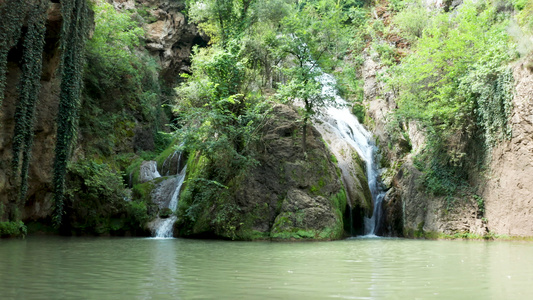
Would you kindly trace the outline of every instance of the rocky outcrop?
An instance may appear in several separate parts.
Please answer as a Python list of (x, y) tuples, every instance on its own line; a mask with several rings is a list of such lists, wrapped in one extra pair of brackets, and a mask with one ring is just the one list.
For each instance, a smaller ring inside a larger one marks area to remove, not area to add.
[(186, 16), (181, 12), (185, 10), (185, 1), (155, 0), (114, 0), (113, 3), (116, 9), (132, 10), (136, 8), (138, 17), (142, 18), (144, 23), (146, 48), (156, 60), (162, 69), (161, 75), (167, 83), (172, 84), (178, 81), (181, 73), (189, 72), (191, 48), (195, 45), (199, 45), (203, 46), (207, 45), (208, 37), (200, 32), (195, 25), (188, 22)]
[(47, 30), (45, 44), (45, 52), (43, 56), (43, 72), (40, 83), (41, 87), (36, 113), (36, 119), (34, 131), (35, 136), (29, 173), (29, 184), (27, 202), (20, 211), (13, 202), (8, 201), (17, 198), (17, 191), (15, 187), (16, 181), (9, 172), (12, 158), (12, 142), (15, 123), (14, 114), (18, 96), (17, 89), (18, 81), (21, 71), (20, 61), (22, 53), (20, 44), (10, 51), (8, 59), (8, 71), (5, 98), (0, 109), (0, 204), (4, 207), (3, 212), (9, 212), (10, 216), (6, 214), (0, 214), (0, 221), (15, 217), (13, 213), (24, 220), (46, 218), (51, 212), (51, 192), (52, 166), (54, 154), (56, 127), (55, 120), (57, 112), (59, 89), (59, 79), (54, 75), (60, 60), (59, 52), (57, 47), (59, 39), (59, 30), (61, 22), (60, 5), (52, 2), (48, 11)]
[(514, 67), (515, 91), (514, 104), (511, 116), (512, 138), (508, 141), (504, 141), (492, 150), (492, 160), (486, 177), (487, 181), (483, 188), (482, 196), (485, 202), (485, 216), (488, 221), (488, 226), (493, 233), (514, 236), (533, 236), (533, 98), (533, 72), (527, 68), (525, 62), (521, 61)]
[(161, 177), (157, 169), (157, 162), (155, 161), (144, 161), (140, 166), (140, 175), (139, 179), (141, 183), (144, 183)]
[[(307, 154), (302, 152), (301, 137), (302, 132), (301, 127), (296, 121), (299, 117), (294, 108), (278, 104), (273, 107), (273, 116), (263, 128), (258, 157), (259, 164), (248, 171), (246, 175), (232, 182), (225, 205), (214, 202), (210, 203), (199, 218), (192, 219), (187, 217), (187, 211), (194, 209), (186, 196), (190, 187), (185, 187), (179, 206), (177, 230), (181, 236), (215, 236), (239, 239), (337, 239), (344, 236), (344, 226), (347, 222), (343, 215), (347, 207), (345, 190), (340, 177), (340, 170), (336, 167), (334, 158), (321, 140), (321, 136), (315, 128), (309, 127), (307, 141)], [(227, 218), (231, 212), (233, 221), (224, 223), (225, 227), (235, 225), (231, 236), (223, 229), (217, 229), (217, 218)], [(188, 175), (187, 181), (193, 180), (195, 166), (189, 164), (191, 171)], [(188, 161), (202, 160), (191, 156)]]
[(365, 102), (368, 108), (367, 113), (373, 127), (372, 130), (377, 139), (377, 144), (380, 145), (381, 165), (384, 169), (382, 179), (388, 190), (382, 203), (383, 215), (383, 222), (378, 234), (388, 236), (429, 237), (436, 237), (440, 234), (451, 235), (458, 233), (467, 233), (483, 235), (489, 231), (477, 200), (470, 194), (457, 201), (442, 197), (436, 197), (427, 193), (421, 182), (421, 173), (413, 164), (413, 158), (425, 145), (425, 137), (423, 132), (419, 130), (416, 123), (398, 124), (396, 130), (405, 133), (393, 138), (390, 134), (389, 114), (397, 107), (392, 93), (383, 91), (382, 86), (376, 80), (376, 74), (382, 67), (367, 55), (362, 72), (365, 83), (364, 88)]
[(533, 236), (533, 159), (533, 73), (527, 66), (527, 58), (514, 65), (515, 94), (510, 122), (512, 126), (512, 138), (502, 142), (493, 148), (486, 172), (477, 175), (471, 184), (475, 192), (467, 192), (461, 197), (449, 198), (432, 196), (426, 192), (420, 181), (421, 173), (413, 166), (413, 157), (424, 145), (424, 135), (414, 123), (402, 125), (401, 131), (405, 133), (411, 148), (401, 146), (408, 141), (394, 140), (387, 133), (387, 114), (396, 107), (391, 93), (383, 93), (379, 84), (375, 78), (380, 66), (368, 56), (362, 69), (365, 82), (365, 99), (368, 109), (368, 115), (373, 121), (373, 131), (381, 145), (394, 145), (390, 147), (381, 147), (382, 165), (387, 168), (384, 174), (384, 182), (388, 184), (390, 189), (383, 203), (384, 215), (384, 228), (383, 235), (404, 235), (412, 237), (436, 237), (440, 235), (471, 234), (482, 236), (489, 234), (516, 236)]
[[(407, 237), (424, 237), (435, 238), (442, 234), (450, 236), (467, 233), (482, 236), (488, 233), (488, 229), (482, 215), (476, 198), (466, 194), (460, 198), (435, 197), (427, 193), (425, 188), (421, 183), (421, 172), (413, 166), (411, 158), (407, 158), (395, 176), (393, 186), (387, 196), (387, 200), (384, 208), (387, 219), (386, 225), (390, 231), (383, 234), (390, 235), (403, 235)], [(401, 206), (397, 202), (401, 200)]]
[(315, 122), (315, 126), (321, 134), (324, 141), (337, 160), (337, 165), (341, 171), (341, 177), (347, 193), (347, 199), (349, 208), (351, 212), (347, 210), (346, 217), (351, 220), (351, 226), (350, 230), (353, 235), (364, 234), (364, 219), (372, 217), (373, 209), (372, 196), (369, 187), (365, 168), (365, 164), (357, 152), (345, 139), (341, 139), (328, 122)]
[[(21, 68), (20, 64), (22, 52), (20, 43), (9, 52), (8, 63), (7, 85), (4, 100), (0, 109), (0, 221), (20, 218), (25, 221), (48, 219), (52, 211), (52, 173), (56, 135), (56, 120), (58, 105), (60, 79), (56, 73), (60, 61), (59, 40), (62, 19), (59, 1), (51, 1), (48, 14), (45, 51), (43, 57), (43, 73), (41, 77), (41, 89), (36, 112), (35, 135), (29, 172), (27, 199), (23, 206), (14, 203), (17, 197), (16, 180), (9, 171), (12, 158), (11, 151), (15, 120), (14, 115), (17, 99), (17, 86)], [(207, 43), (193, 24), (188, 23), (182, 11), (185, 7), (182, 1), (154, 0), (117, 0), (113, 2), (117, 9), (136, 9), (138, 15), (141, 11), (146, 12), (143, 17), (139, 15), (139, 21), (146, 23), (146, 47), (161, 65), (161, 76), (170, 84), (176, 83), (179, 73), (188, 71), (190, 51), (193, 45)], [(84, 153), (84, 144), (78, 146), (73, 152), (78, 156)], [(85, 137), (80, 135), (79, 142), (83, 144)], [(125, 147), (120, 151), (133, 151)], [(106, 103), (115, 99), (111, 98)], [(88, 147), (94, 146), (89, 143)]]

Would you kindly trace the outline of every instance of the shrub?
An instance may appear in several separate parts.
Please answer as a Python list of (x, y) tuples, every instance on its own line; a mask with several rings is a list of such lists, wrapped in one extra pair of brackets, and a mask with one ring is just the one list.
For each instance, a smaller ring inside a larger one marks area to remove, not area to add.
[(411, 41), (415, 41), (419, 38), (421, 38), (424, 30), (430, 23), (430, 13), (424, 2), (418, 0), (407, 4), (405, 8), (395, 15), (393, 19), (394, 24), (397, 26), (401, 36), (403, 36)]
[(0, 222), (0, 237), (25, 237), (27, 233), (27, 228), (22, 221), (13, 221), (11, 222)]

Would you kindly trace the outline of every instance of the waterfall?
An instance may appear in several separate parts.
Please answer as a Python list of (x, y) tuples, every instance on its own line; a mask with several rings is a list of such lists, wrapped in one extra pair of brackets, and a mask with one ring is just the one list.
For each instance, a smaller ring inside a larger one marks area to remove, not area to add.
[(141, 164), (140, 169), (140, 180), (142, 183), (150, 181), (155, 179), (161, 177), (157, 169), (157, 162), (155, 161), (145, 161)]
[[(161, 173), (165, 175), (165, 176), (174, 175), (178, 174), (180, 170), (182, 161), (182, 151), (178, 150), (175, 150), (172, 155), (168, 156), (164, 161), (161, 168)], [(181, 147), (183, 146), (183, 143), (178, 146)]]
[(380, 179), (380, 174), (377, 161), (375, 161), (377, 148), (373, 141), (371, 133), (366, 130), (359, 122), (355, 116), (351, 113), (346, 101), (339, 96), (336, 87), (336, 81), (332, 75), (323, 73), (317, 79), (322, 85), (322, 94), (334, 98), (336, 105), (328, 107), (322, 111), (322, 115), (320, 119), (338, 138), (346, 142), (355, 149), (360, 156), (365, 161), (366, 169), (366, 174), (372, 198), (373, 207), (373, 213), (371, 218), (365, 218), (364, 223), (364, 231), (365, 235), (374, 235), (378, 232), (382, 212), (381, 207), (381, 203), (385, 195)]
[[(186, 176), (187, 165), (186, 164), (180, 172), (179, 167), (181, 162), (182, 154), (180, 153), (172, 155), (173, 159), (178, 154), (177, 171), (177, 175), (176, 175), (166, 181), (171, 181), (172, 184), (166, 184), (165, 181), (161, 183), (158, 190), (155, 190), (152, 194), (152, 200), (159, 204), (161, 209), (167, 208), (174, 212), (176, 211), (179, 199), (180, 192)], [(159, 218), (155, 220), (152, 231), (155, 238), (173, 238), (173, 226), (177, 218), (175, 215), (169, 217), (164, 219)], [(171, 188), (171, 194), (166, 192)], [(166, 198), (159, 200), (158, 202), (158, 198)]]

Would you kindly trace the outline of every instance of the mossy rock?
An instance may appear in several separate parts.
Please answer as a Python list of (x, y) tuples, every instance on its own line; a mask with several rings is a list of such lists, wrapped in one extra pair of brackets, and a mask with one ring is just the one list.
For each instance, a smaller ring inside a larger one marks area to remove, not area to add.
[(319, 133), (310, 125), (307, 138), (307, 154), (302, 153), (301, 140), (301, 128), (295, 120), (300, 119), (294, 109), (284, 105), (274, 105), (273, 110), (275, 116), (262, 130), (263, 139), (258, 147), (259, 151), (256, 157), (258, 164), (241, 171), (225, 182), (215, 182), (211, 180), (212, 173), (208, 159), (200, 153), (193, 153), (188, 157), (187, 173), (177, 210), (178, 219), (175, 229), (179, 236), (192, 237), (213, 237), (238, 240), (287, 239), (291, 240), (300, 239), (325, 240), (339, 239), (344, 236), (344, 227), (343, 214), (346, 208), (346, 194), (334, 159), (322, 141)]
[(169, 208), (164, 208), (159, 211), (159, 217), (162, 218), (166, 218), (170, 217), (173, 213), (173, 211)]

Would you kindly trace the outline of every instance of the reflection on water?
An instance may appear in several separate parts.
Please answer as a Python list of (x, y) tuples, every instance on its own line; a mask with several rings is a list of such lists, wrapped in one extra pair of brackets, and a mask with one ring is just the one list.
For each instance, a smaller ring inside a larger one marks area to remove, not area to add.
[(364, 299), (528, 299), (533, 293), (533, 244), (513, 242), (418, 241), (398, 239), (367, 239), (356, 238), (337, 242), (303, 243), (233, 242), (172, 239), (31, 237), (24, 240), (0, 240), (0, 299), (312, 299), (331, 298)]

